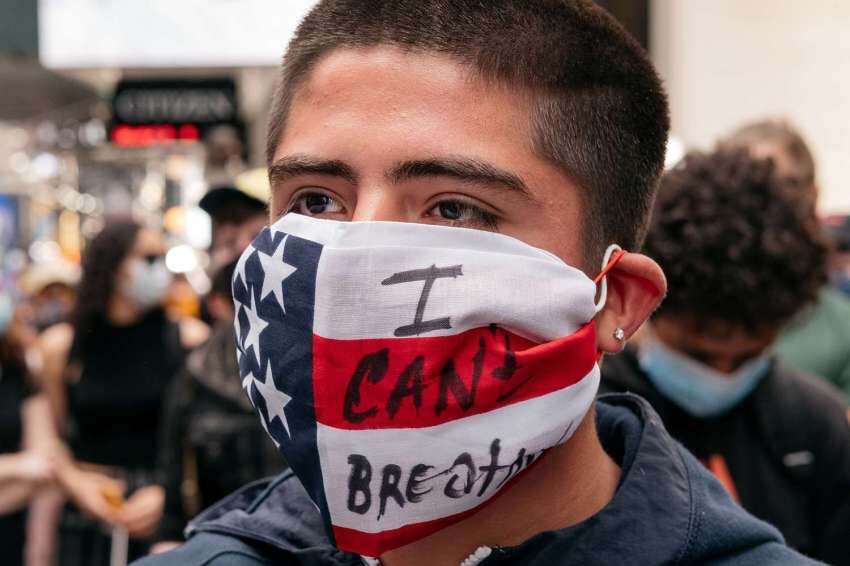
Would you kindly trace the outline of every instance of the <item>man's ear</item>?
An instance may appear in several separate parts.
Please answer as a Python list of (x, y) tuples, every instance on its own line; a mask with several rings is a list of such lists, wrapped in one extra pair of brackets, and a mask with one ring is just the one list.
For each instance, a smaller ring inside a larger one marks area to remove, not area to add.
[(597, 334), (597, 343), (599, 351), (607, 353), (616, 353), (622, 351), (626, 340), (617, 340), (614, 335), (618, 328), (624, 330), (626, 339), (632, 336), (659, 305), (665, 296), (667, 287), (665, 276), (656, 262), (647, 256), (636, 253), (626, 253), (607, 275), (607, 300), (603, 310), (596, 316)]

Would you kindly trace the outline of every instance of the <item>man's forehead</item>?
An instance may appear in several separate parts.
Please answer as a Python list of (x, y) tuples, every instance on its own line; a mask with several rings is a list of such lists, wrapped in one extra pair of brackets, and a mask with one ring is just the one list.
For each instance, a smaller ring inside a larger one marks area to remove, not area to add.
[(348, 47), (335, 49), (323, 56), (310, 71), (295, 92), (294, 100), (313, 104), (332, 103), (340, 100), (356, 102), (348, 98), (355, 92), (365, 100), (378, 99), (386, 102), (421, 101), (442, 102), (464, 98), (476, 99), (514, 97), (516, 102), (524, 101), (528, 97), (517, 89), (513, 89), (481, 79), (472, 67), (448, 55), (422, 50), (407, 50), (391, 45), (379, 45), (363, 48)]
[(494, 88), (475, 78), (464, 65), (447, 56), (425, 52), (404, 51), (391, 45), (378, 47), (337, 49), (322, 58), (296, 91), (273, 162), (294, 154), (303, 154), (355, 164), (368, 160), (370, 154), (376, 154), (389, 163), (449, 156), (473, 157), (510, 169), (517, 167), (522, 158), (527, 164), (534, 159), (530, 119), (522, 98), (505, 88)]

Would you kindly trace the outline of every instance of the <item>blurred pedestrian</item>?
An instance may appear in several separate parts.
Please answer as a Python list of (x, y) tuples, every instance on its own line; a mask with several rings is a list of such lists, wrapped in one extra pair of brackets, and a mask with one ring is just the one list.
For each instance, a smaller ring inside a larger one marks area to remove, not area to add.
[[(111, 540), (103, 522), (113, 525), (113, 542), (129, 534), (129, 557), (139, 556), (148, 551), (149, 541), (162, 515), (164, 493), (155, 472), (163, 397), (188, 350), (207, 338), (204, 325), (192, 319), (174, 321), (169, 319), (160, 305), (171, 279), (164, 262), (164, 245), (159, 233), (130, 220), (114, 220), (95, 237), (85, 251), (79, 294), (70, 324), (55, 325), (41, 336), (44, 365), (44, 383), (60, 430), (65, 433), (81, 471), (68, 477), (66, 487), (78, 505), (67, 507), (61, 519), (59, 552), (60, 564), (108, 564)], [(124, 490), (115, 494), (116, 479)]]
[[(277, 451), (264, 434), (256, 420), (251, 404), (241, 387), (235, 350), (234, 311), (231, 280), (237, 257), (268, 221), (266, 200), (269, 192), (269, 181), (265, 168), (240, 174), (232, 185), (213, 187), (198, 204), (212, 219), (211, 255), (212, 287), (204, 302), (204, 310), (211, 322), (213, 330), (209, 341), (190, 354), (185, 368), (167, 398), (160, 461), (166, 489), (166, 511), (158, 533), (157, 551), (164, 550), (183, 540), (182, 532), (187, 522), (199, 511), (246, 483), (280, 471), (285, 467)], [(230, 465), (235, 454), (239, 454), (240, 467)]]
[(56, 456), (57, 440), (47, 399), (38, 393), (27, 368), (21, 334), (26, 331), (23, 322), (16, 316), (12, 298), (6, 293), (0, 293), (0, 554), (3, 564), (14, 566), (23, 564), (24, 548), (26, 537), (27, 507), (33, 496), (56, 479)]
[(32, 306), (33, 314), (32, 323), (37, 331), (41, 332), (56, 324), (68, 321), (76, 299), (76, 291), (80, 276), (80, 267), (64, 260), (55, 260), (50, 262), (38, 263), (30, 266), (21, 278), (21, 289), (28, 298)]
[(208, 310), (218, 317), (209, 340), (189, 355), (185, 368), (167, 396), (163, 438), (161, 446), (161, 466), (166, 494), (165, 512), (157, 536), (163, 542), (155, 550), (164, 550), (183, 540), (183, 531), (188, 521), (199, 512), (247, 483), (281, 472), (285, 465), (277, 449), (264, 432), (242, 387), (237, 365), (231, 283), (236, 262), (235, 260), (214, 274), (211, 292), (207, 298)]
[(199, 207), (210, 215), (212, 222), (212, 239), (210, 251), (211, 263), (210, 272), (215, 273), (238, 256), (250, 243), (256, 235), (266, 224), (268, 220), (267, 201), (269, 193), (269, 185), (266, 169), (252, 170), (239, 175), (232, 185), (221, 185), (211, 188), (199, 202)]
[[(836, 385), (850, 398), (850, 300), (825, 282), (816, 300), (799, 313), (787, 326), (777, 341), (776, 350), (780, 357), (792, 367), (824, 378)], [(818, 193), (815, 160), (802, 135), (786, 122), (775, 118), (745, 125), (721, 143), (721, 146), (746, 148), (753, 156), (772, 160), (784, 192), (813, 223), (817, 225), (817, 201)]]
[(711, 154), (692, 154), (663, 178), (645, 251), (661, 265), (668, 279), (668, 296), (652, 319), (639, 345), (604, 362), (602, 391), (631, 391), (646, 397), (657, 411), (669, 431), (709, 467), (746, 510), (778, 527), (790, 545), (811, 556), (835, 564), (850, 564), (850, 429), (840, 393), (830, 384), (791, 369), (774, 355), (776, 339), (786, 323), (817, 298), (825, 279), (826, 248), (816, 227), (794, 199), (788, 198), (769, 161), (755, 160), (744, 150), (723, 150)]

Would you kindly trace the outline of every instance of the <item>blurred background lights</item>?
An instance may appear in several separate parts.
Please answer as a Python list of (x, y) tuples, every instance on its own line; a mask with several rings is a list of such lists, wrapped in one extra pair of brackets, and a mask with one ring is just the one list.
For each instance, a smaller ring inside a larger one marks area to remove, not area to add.
[(199, 267), (198, 257), (194, 249), (190, 246), (185, 244), (181, 244), (170, 249), (166, 255), (165, 259), (168, 270), (176, 274), (182, 274), (191, 272)]
[(669, 169), (673, 167), (685, 156), (686, 148), (684, 144), (680, 138), (672, 134), (668, 139), (666, 148), (665, 163), (665, 169)]

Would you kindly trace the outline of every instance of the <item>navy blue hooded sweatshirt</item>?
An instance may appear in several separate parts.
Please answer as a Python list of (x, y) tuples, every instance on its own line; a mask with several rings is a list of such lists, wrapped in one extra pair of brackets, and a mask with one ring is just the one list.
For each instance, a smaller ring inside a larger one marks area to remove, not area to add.
[[(722, 486), (683, 448), (667, 434), (654, 410), (641, 398), (627, 393), (603, 396), (596, 404), (598, 434), (605, 449), (622, 468), (621, 482), (611, 502), (597, 514), (576, 525), (561, 530), (543, 532), (514, 547), (496, 548), (480, 565), (597, 565), (714, 564), (719, 565), (816, 564), (786, 547), (778, 530), (751, 516), (730, 500)], [(325, 534), (319, 513), (294, 475), (289, 471), (277, 477), (248, 485), (199, 515), (187, 528), (188, 542), (177, 550), (138, 561), (135, 566), (223, 566), (298, 565), (363, 566), (362, 558), (336, 549)]]

